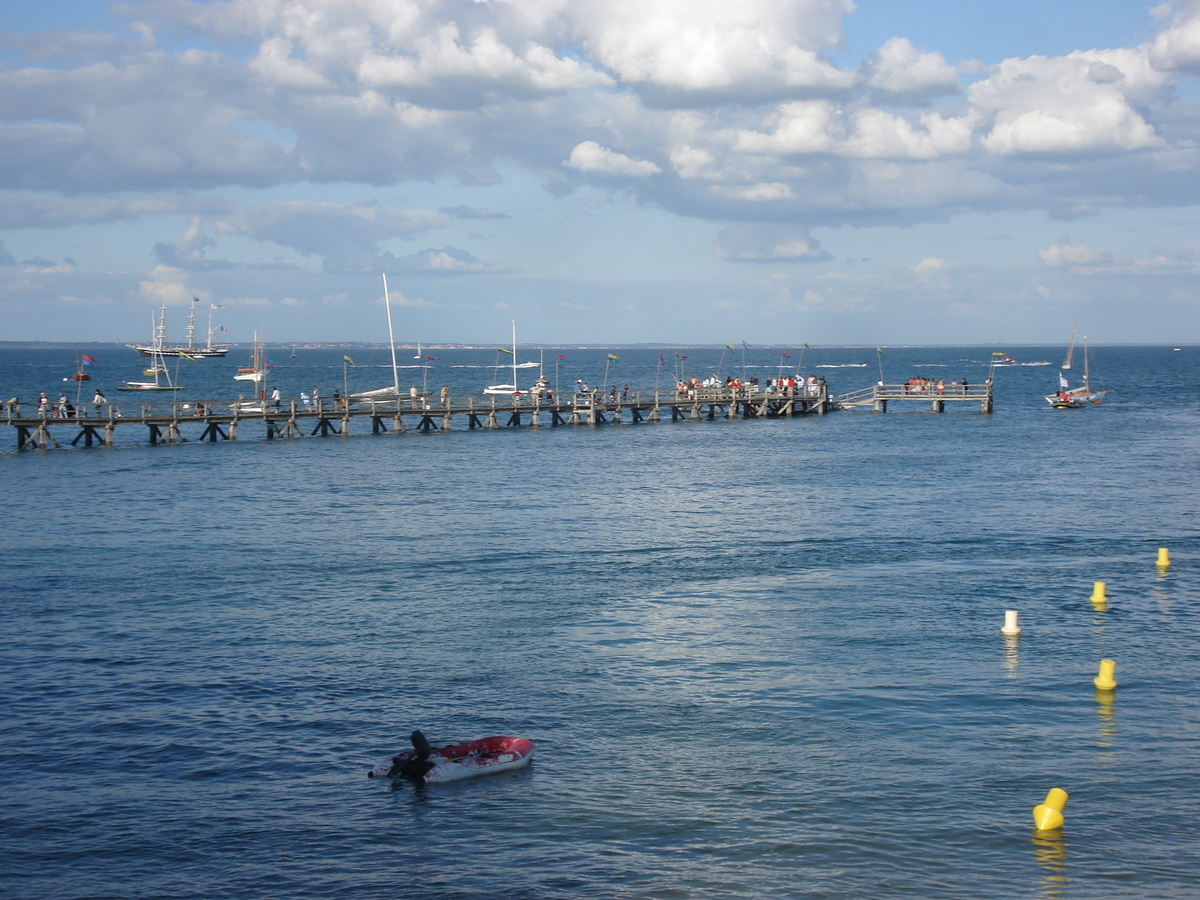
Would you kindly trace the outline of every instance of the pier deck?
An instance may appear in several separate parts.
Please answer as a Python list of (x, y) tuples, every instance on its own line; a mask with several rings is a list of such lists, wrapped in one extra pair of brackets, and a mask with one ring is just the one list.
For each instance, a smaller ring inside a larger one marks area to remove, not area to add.
[(980, 413), (989, 414), (993, 412), (992, 384), (988, 383), (964, 388), (957, 386), (938, 391), (932, 386), (915, 387), (904, 384), (880, 384), (831, 399), (831, 408), (847, 409), (868, 407), (877, 412), (886, 413), (889, 402), (922, 402), (928, 404), (930, 412), (943, 413), (947, 404), (964, 403), (978, 404)]
[(308, 406), (300, 400), (216, 400), (212, 401), (150, 400), (106, 403), (98, 408), (87, 403), (67, 417), (5, 403), (3, 422), (16, 430), (18, 450), (62, 447), (56, 433), (72, 446), (113, 446), (116, 429), (139, 425), (147, 429), (149, 444), (236, 440), (239, 427), (258, 422), (267, 440), (350, 434), (357, 429), (371, 434), (450, 431), (457, 421), (469, 430), (517, 427), (551, 427), (653, 422), (820, 415), (831, 408), (826, 386), (820, 384), (779, 392), (722, 389), (632, 391), (619, 393), (615, 399), (593, 393), (548, 400), (539, 396), (439, 395), (371, 400), (351, 397), (348, 401), (324, 398)]

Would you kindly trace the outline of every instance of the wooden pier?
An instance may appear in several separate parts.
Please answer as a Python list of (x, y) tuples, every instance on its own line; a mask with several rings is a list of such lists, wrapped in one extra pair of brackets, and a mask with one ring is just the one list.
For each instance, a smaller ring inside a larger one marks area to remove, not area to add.
[(595, 426), (607, 424), (642, 423), (787, 417), (824, 413), (832, 407), (824, 383), (767, 393), (753, 388), (618, 392), (615, 397), (593, 393), (550, 399), (540, 396), (438, 395), (376, 400), (358, 399), (322, 399), (312, 404), (293, 399), (281, 400), (156, 401), (85, 404), (66, 417), (5, 403), (3, 422), (16, 430), (17, 450), (59, 448), (58, 434), (72, 446), (113, 446), (117, 427), (140, 426), (147, 430), (149, 444), (236, 440), (240, 427), (260, 422), (267, 440), (350, 434), (356, 431), (373, 434), (450, 431), (455, 423), (464, 423), (468, 430), (524, 427)]
[(846, 409), (868, 407), (877, 412), (886, 413), (889, 402), (919, 402), (927, 404), (932, 413), (945, 413), (946, 404), (967, 403), (978, 404), (980, 414), (991, 414), (993, 410), (992, 384), (989, 378), (983, 385), (963, 387), (956, 385), (938, 390), (933, 385), (881, 384), (834, 398), (831, 402), (831, 408)]

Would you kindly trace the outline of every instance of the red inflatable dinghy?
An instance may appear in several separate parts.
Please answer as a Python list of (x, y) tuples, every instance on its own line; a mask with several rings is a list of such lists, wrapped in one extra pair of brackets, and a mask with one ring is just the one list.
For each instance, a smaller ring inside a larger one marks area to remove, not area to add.
[(414, 732), (413, 741), (416, 751), (400, 753), (383, 761), (368, 773), (368, 777), (393, 778), (405, 778), (422, 783), (442, 783), (520, 768), (532, 762), (533, 744), (527, 739), (508, 736), (494, 736), (435, 749), (430, 747), (420, 732)]

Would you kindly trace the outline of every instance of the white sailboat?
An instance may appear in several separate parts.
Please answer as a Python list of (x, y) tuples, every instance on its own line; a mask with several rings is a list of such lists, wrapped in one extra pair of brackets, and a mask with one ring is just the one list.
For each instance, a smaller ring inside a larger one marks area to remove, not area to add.
[(517, 384), (517, 376), (515, 320), (512, 321), (512, 347), (511, 351), (504, 348), (498, 348), (499, 353), (511, 353), (512, 383), (498, 383), (485, 386), (484, 394), (501, 395), (511, 395), (520, 394)]
[(262, 383), (266, 381), (268, 367), (272, 364), (264, 358), (261, 340), (257, 330), (255, 334), (251, 366), (239, 368), (234, 376), (234, 380)]
[(1067, 354), (1064, 362), (1061, 367), (1064, 370), (1070, 370), (1072, 367), (1072, 361), (1074, 348), (1076, 327), (1077, 323), (1073, 322), (1071, 337)]
[(393, 384), (386, 387), (352, 394), (351, 398), (373, 400), (380, 400), (395, 399), (401, 397), (400, 393), (394, 336), (389, 294), (386, 278), (386, 272), (382, 274), (388, 326), (393, 376)]
[(1080, 408), (1093, 404), (1099, 403), (1110, 390), (1094, 390), (1090, 383), (1089, 358), (1086, 334), (1083, 339), (1084, 368), (1082, 384), (1074, 389), (1070, 387), (1067, 378), (1061, 371), (1059, 377), (1059, 391), (1044, 398), (1052, 407), (1061, 409)]
[(173, 384), (166, 366), (163, 352), (165, 343), (165, 304), (156, 325), (152, 312), (152, 343), (149, 347), (151, 359), (151, 365), (142, 371), (144, 375), (153, 377), (154, 381), (148, 382), (129, 381), (117, 386), (118, 391), (172, 391), (183, 390), (181, 386)]

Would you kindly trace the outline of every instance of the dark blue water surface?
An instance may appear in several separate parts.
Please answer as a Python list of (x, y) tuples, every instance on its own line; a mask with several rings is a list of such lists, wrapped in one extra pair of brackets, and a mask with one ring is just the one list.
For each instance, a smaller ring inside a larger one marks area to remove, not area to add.
[[(994, 416), (963, 407), (939, 417), (922, 404), (800, 418), (376, 435), (148, 446), (141, 430), (118, 428), (118, 447), (16, 452), (16, 429), (0, 430), (5, 541), (0, 566), (0, 895), (16, 898), (892, 898), (1191, 898), (1200, 893), (1200, 577), (1196, 487), (1200, 471), (1200, 348), (1092, 348), (1092, 374), (1115, 391), (1097, 408), (1056, 412), (1041, 398), (1055, 387), (1062, 350), (1007, 348), (1017, 358), (1056, 364), (998, 368)], [(502, 733), (533, 739), (538, 755), (528, 770), (424, 789), (364, 777), (380, 758), (403, 749), (414, 727), (438, 743)], [(990, 348), (817, 349), (806, 353), (802, 371), (826, 377), (835, 395), (887, 378), (986, 379)], [(677, 374), (741, 373), (741, 353), (622, 350), (604, 378), (605, 351), (563, 351), (558, 378), (648, 388)], [(26, 400), (74, 387), (70, 351), (0, 351), (0, 392)], [(342, 351), (276, 351), (274, 380), (286, 394), (343, 387)], [(401, 379), (466, 392), (493, 380), (491, 352), (451, 350)], [(181, 400), (237, 397), (232, 360), (190, 363)], [(391, 382), (387, 351), (354, 350), (351, 391)], [(1061, 834), (1035, 833), (1031, 812), (1053, 786), (1070, 793)], [(106, 394), (138, 368), (130, 350), (94, 350)], [(747, 351), (747, 373), (764, 378), (800, 352)], [(1117, 692), (1098, 695), (1092, 684), (1102, 658), (1116, 659)], [(1000, 635), (1006, 609), (1020, 611), (1019, 640)], [(1107, 582), (1108, 609), (1089, 603), (1095, 580)], [(1171, 568), (1155, 568), (1158, 547), (1170, 549)]]

